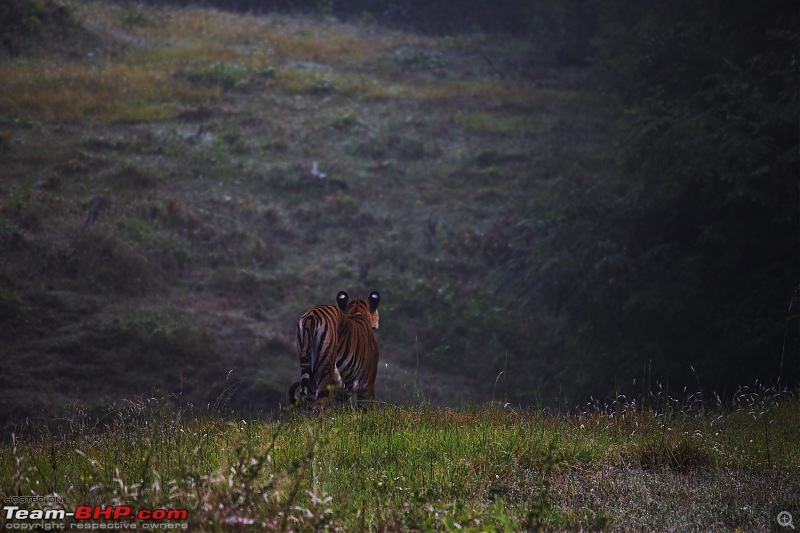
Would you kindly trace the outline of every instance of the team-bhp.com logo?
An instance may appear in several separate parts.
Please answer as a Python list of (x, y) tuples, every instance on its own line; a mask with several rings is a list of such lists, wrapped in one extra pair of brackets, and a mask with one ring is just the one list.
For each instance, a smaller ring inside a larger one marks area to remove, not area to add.
[(69, 530), (169, 530), (188, 529), (187, 519), (188, 515), (187, 509), (134, 509), (129, 506), (78, 505), (73, 512), (57, 508), (27, 509), (20, 506), (24, 504), (64, 504), (63, 498), (53, 497), (45, 501), (38, 497), (25, 497), (4, 498), (3, 514), (4, 530), (33, 531)]

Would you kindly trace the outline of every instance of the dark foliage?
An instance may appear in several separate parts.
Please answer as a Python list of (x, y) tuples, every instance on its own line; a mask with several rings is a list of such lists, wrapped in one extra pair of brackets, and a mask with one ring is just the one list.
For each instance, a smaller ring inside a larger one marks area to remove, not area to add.
[(418, 0), (353, 0), (349, 1), (319, 0), (153, 0), (149, 3), (183, 6), (202, 5), (225, 9), (258, 13), (271, 11), (312, 12), (344, 18), (356, 18), (366, 16), (385, 24), (423, 30), (439, 32), (466, 31), (477, 28), (489, 31), (500, 31), (521, 32), (527, 30), (526, 21), (521, 15), (529, 9), (525, 0), (498, 0), (491, 2), (484, 0), (466, 0), (456, 3), (449, 0), (422, 1)]
[[(618, 153), (621, 177), (610, 186), (600, 181), (588, 191), (576, 190), (567, 222), (552, 224), (547, 240), (551, 249), (543, 262), (529, 256), (520, 259), (520, 266), (537, 268), (538, 302), (568, 322), (567, 330), (577, 337), (572, 357), (588, 381), (607, 384), (648, 371), (662, 381), (722, 390), (755, 379), (797, 381), (799, 368), (797, 290), (800, 283), (798, 237), (798, 108), (800, 101), (798, 78), (798, 5), (784, 2), (678, 2), (647, 4), (623, 0), (606, 4), (597, 43), (597, 76), (610, 97), (619, 99), (625, 111), (619, 123)], [(556, 260), (559, 268), (546, 268)]]
[(13, 55), (19, 54), (25, 47), (27, 41), (38, 34), (43, 27), (50, 25), (60, 25), (71, 20), (69, 9), (56, 3), (52, 0), (4, 0), (0, 5), (0, 50)]

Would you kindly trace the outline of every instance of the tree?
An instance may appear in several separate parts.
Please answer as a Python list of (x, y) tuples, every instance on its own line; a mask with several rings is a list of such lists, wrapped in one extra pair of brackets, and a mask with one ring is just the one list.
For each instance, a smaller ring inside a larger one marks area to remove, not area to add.
[(683, 384), (695, 379), (717, 390), (754, 379), (798, 379), (797, 314), (788, 313), (789, 304), (800, 281), (798, 274), (798, 123), (800, 95), (798, 80), (798, 7), (789, 3), (713, 2), (641, 3), (622, 0), (607, 4), (598, 41), (598, 67), (604, 88), (624, 106), (624, 118), (619, 122), (622, 194), (601, 198), (608, 219), (601, 221), (603, 235), (589, 252), (581, 274), (583, 281), (566, 305), (571, 322), (585, 325), (582, 346), (601, 353), (598, 369), (643, 368), (650, 360), (661, 377)]

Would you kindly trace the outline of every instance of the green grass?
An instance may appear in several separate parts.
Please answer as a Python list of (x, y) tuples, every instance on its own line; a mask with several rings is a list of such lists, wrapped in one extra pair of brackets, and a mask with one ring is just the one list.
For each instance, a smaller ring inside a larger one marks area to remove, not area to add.
[(0, 495), (61, 495), (66, 506), (107, 504), (188, 509), (191, 530), (234, 530), (246, 523), (261, 528), (303, 531), (330, 529), (383, 531), (418, 530), (516, 531), (522, 529), (567, 530), (712, 529), (765, 530), (775, 508), (800, 502), (798, 399), (774, 396), (766, 400), (740, 401), (735, 408), (683, 409), (663, 414), (630, 405), (566, 415), (491, 406), (454, 409), (384, 406), (368, 413), (336, 409), (316, 418), (289, 413), (280, 421), (268, 422), (219, 417), (212, 409), (171, 409), (163, 399), (121, 403), (96, 419), (75, 414), (61, 436), (45, 434), (40, 427), (20, 427), (3, 443), (0, 464)]

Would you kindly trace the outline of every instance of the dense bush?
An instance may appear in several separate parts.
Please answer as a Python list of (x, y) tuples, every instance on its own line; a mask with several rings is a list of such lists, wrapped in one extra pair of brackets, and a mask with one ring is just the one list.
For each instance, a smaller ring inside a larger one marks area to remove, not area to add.
[(0, 5), (0, 49), (12, 54), (17, 54), (21, 52), (27, 39), (37, 34), (43, 26), (53, 23), (62, 23), (70, 19), (69, 9), (57, 4), (52, 0), (4, 0)]
[(594, 381), (606, 383), (650, 369), (662, 380), (672, 379), (676, 386), (700, 383), (718, 390), (757, 378), (797, 380), (798, 376), (798, 204), (798, 48), (797, 5), (779, 2), (679, 2), (648, 4), (623, 0), (606, 4), (597, 41), (597, 77), (609, 96), (618, 99), (624, 110), (618, 129), (619, 180), (574, 193), (570, 219), (551, 228), (542, 262), (528, 254), (517, 258), (520, 269), (538, 271), (539, 302), (565, 319), (578, 341), (574, 358)]

